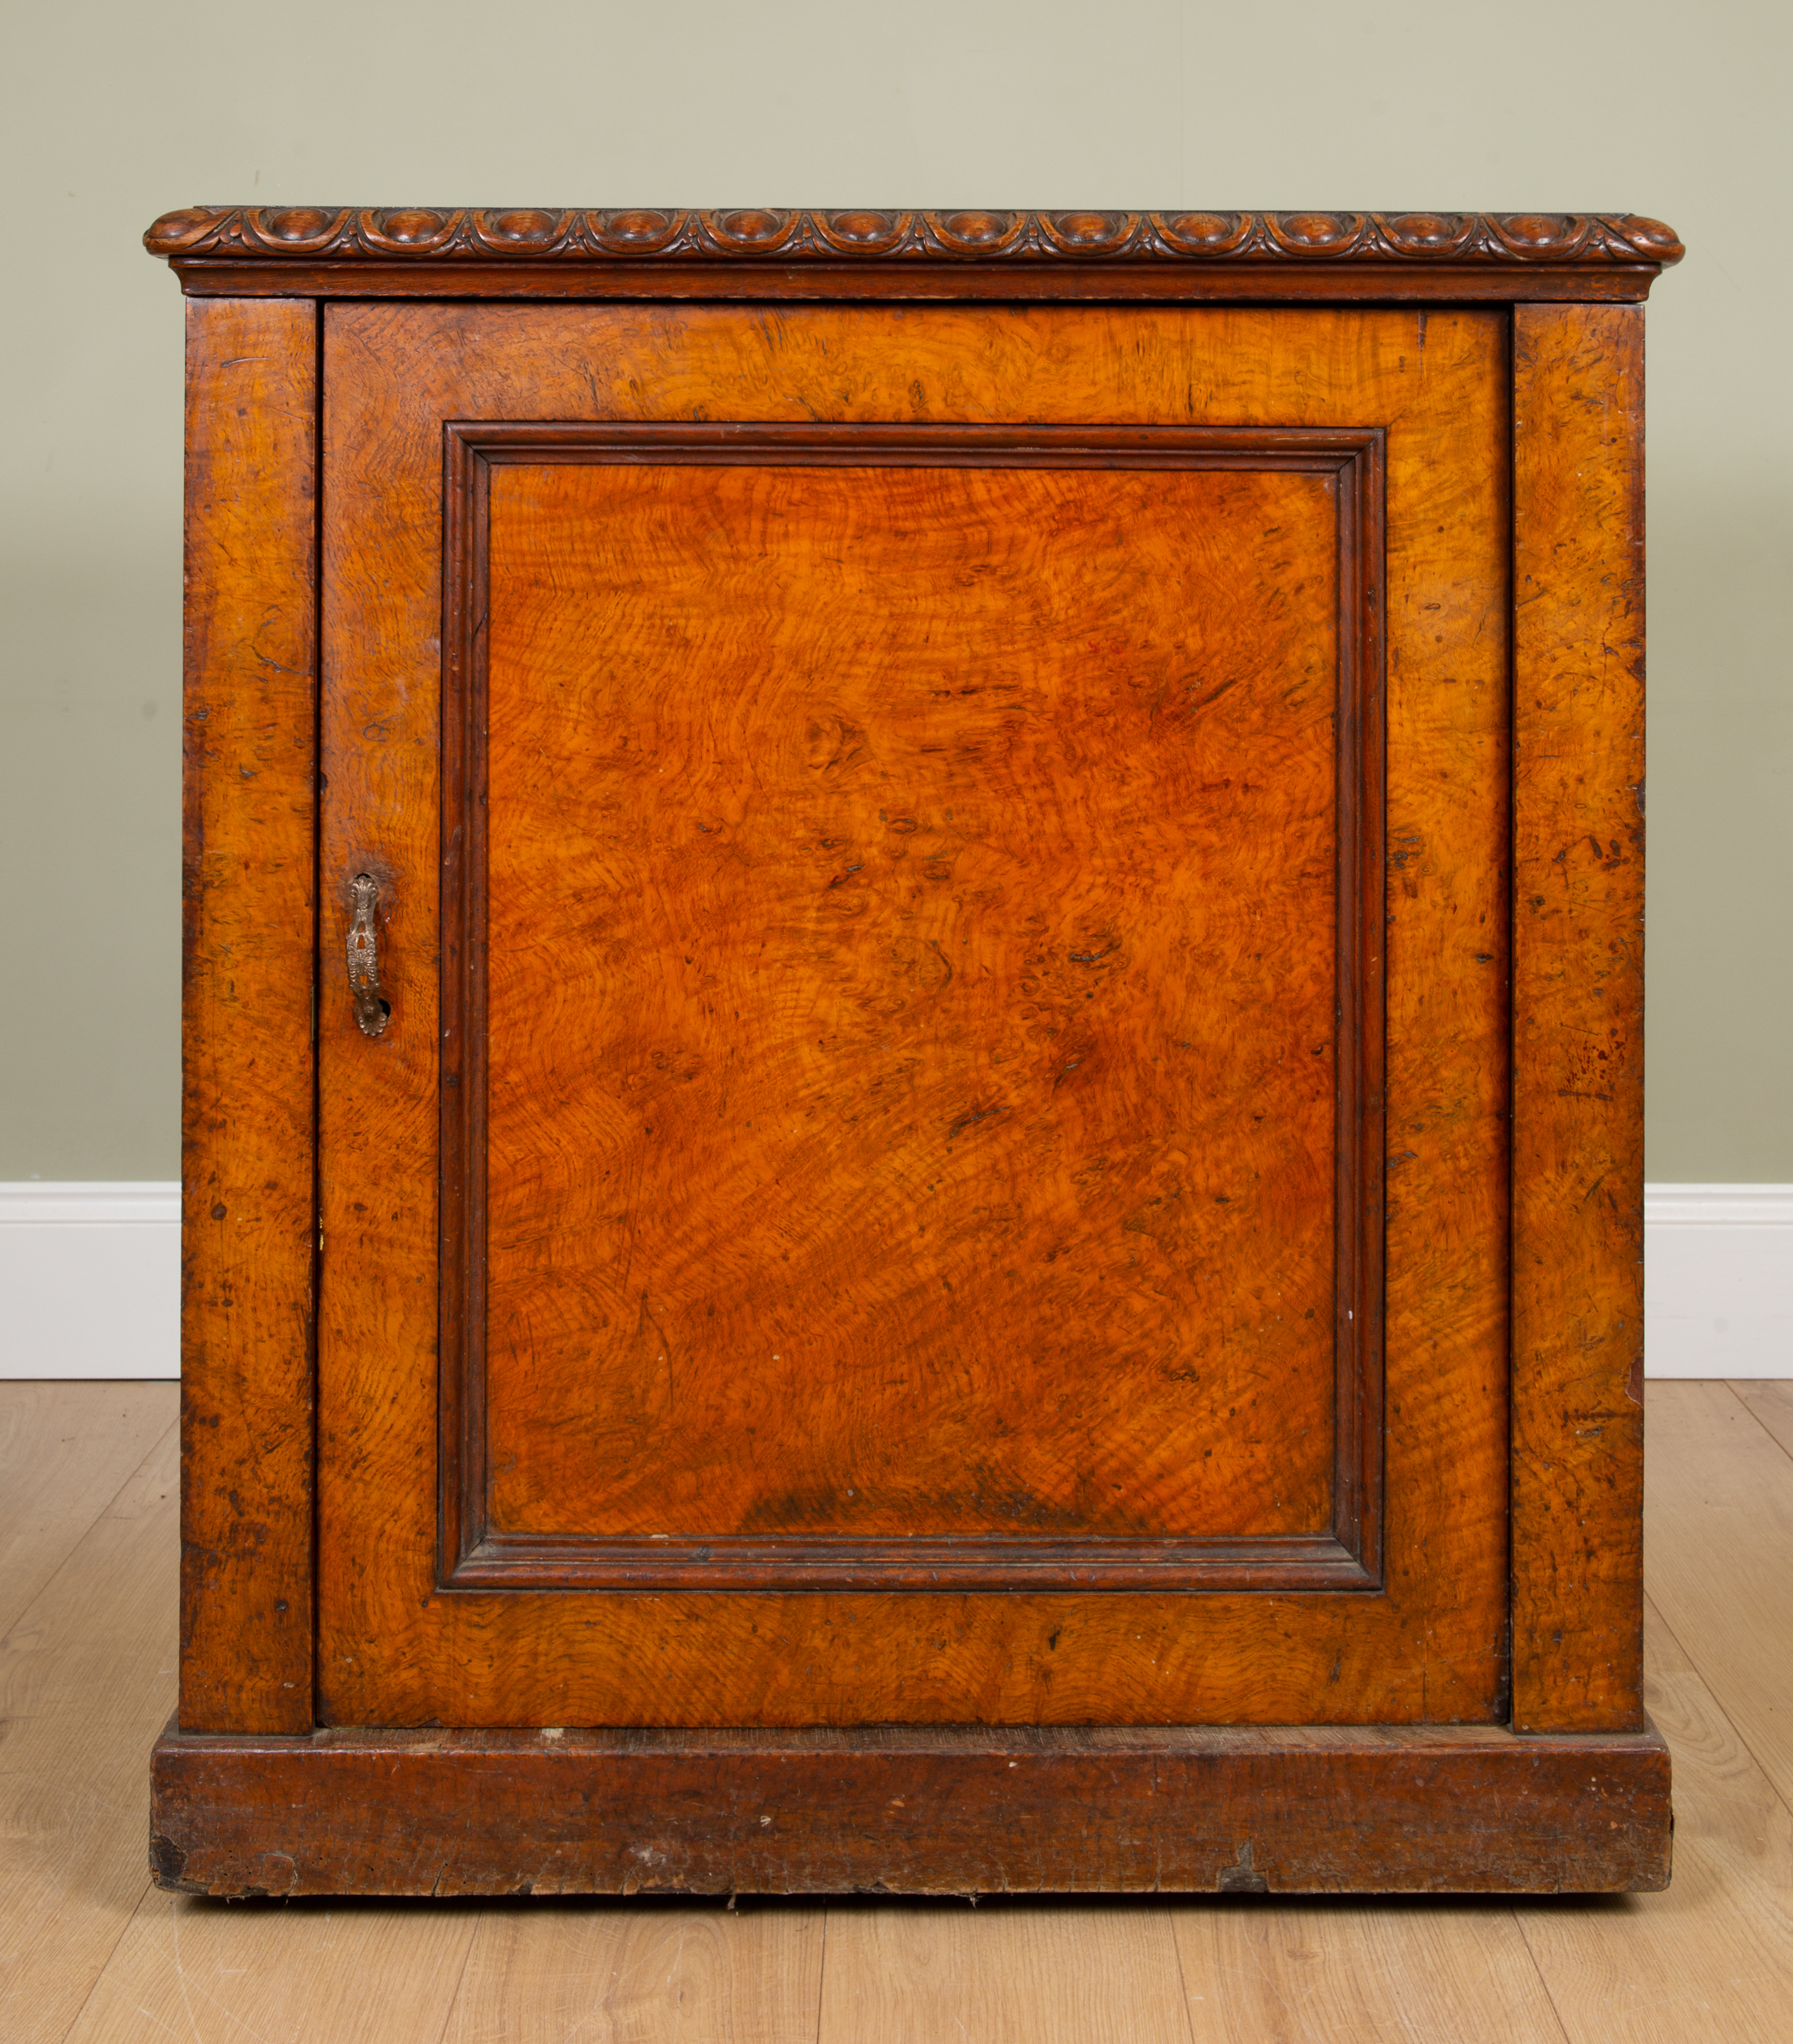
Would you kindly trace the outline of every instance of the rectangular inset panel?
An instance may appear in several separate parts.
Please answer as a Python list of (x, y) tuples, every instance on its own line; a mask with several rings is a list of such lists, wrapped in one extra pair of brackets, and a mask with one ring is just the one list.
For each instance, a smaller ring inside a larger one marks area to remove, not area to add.
[(1373, 1587), (1378, 1579), (1382, 797), (1380, 435), (1365, 431), (476, 425), (449, 427), (444, 942), (444, 1582), (458, 1587)]

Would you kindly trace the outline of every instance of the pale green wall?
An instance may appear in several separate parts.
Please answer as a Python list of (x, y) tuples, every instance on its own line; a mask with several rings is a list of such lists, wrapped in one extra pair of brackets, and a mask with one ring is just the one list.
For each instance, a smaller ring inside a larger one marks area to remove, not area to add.
[(0, 1178), (151, 1178), (176, 1174), (181, 298), (137, 237), (158, 211), (197, 202), (1110, 205), (1634, 210), (1670, 221), (1693, 253), (1658, 285), (1650, 313), (1652, 620), (1651, 1176), (1793, 1181), (1793, 692), (1787, 688), (1793, 537), (1792, 9), (1782, 0), (1713, 0), (1701, 6), (1259, 0), (1225, 8), (1169, 0), (882, 4), (808, 0), (393, 4), (62, 0), (15, 10), (8, 34), (3, 476), (3, 718), (0, 732)]

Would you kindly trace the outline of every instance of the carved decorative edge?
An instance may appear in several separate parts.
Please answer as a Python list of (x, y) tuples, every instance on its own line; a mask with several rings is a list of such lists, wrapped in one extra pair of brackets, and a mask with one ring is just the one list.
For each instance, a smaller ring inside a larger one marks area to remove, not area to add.
[(157, 256), (345, 261), (402, 258), (621, 260), (774, 258), (784, 262), (871, 259), (928, 261), (1076, 260), (1371, 261), (1544, 266), (1671, 265), (1685, 254), (1681, 239), (1664, 222), (1631, 215), (1152, 211), (840, 210), (621, 209), (608, 210), (302, 207), (194, 207), (162, 215), (144, 235), (145, 246)]

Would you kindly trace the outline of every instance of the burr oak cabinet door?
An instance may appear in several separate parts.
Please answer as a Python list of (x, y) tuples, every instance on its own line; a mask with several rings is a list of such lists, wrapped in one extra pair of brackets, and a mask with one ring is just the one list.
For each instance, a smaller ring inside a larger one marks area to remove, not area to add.
[(1508, 341), (1506, 314), (1481, 309), (342, 303), (325, 307), (321, 642), (318, 1695), (320, 1723), (386, 1726), (1493, 1723), (1507, 1712)]

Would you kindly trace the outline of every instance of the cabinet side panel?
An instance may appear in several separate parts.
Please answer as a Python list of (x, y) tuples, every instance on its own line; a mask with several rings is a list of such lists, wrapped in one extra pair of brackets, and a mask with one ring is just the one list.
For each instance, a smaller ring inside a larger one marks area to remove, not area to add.
[(312, 1725), (313, 1140), (311, 962), (314, 909), (316, 308), (310, 301), (221, 299), (188, 303), (185, 698), (181, 1725), (191, 1731), (296, 1734)]
[(1518, 308), (1514, 315), (1515, 716), (1512, 1514), (1514, 1724), (1520, 1730), (1627, 1731), (1641, 1726), (1643, 642), (1642, 314), (1639, 308), (1564, 305)]

